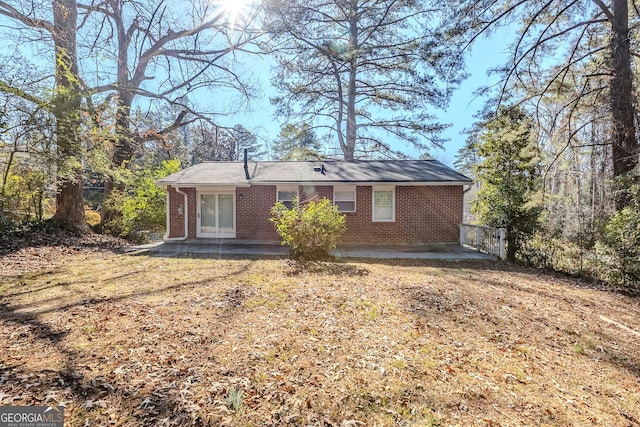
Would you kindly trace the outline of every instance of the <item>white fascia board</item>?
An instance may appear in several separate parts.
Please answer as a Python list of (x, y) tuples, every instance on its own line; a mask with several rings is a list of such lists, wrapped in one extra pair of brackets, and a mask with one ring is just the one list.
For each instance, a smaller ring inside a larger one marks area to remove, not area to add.
[(264, 185), (287, 186), (336, 186), (334, 187), (342, 186), (346, 187), (353, 186), (463, 186), (472, 184), (472, 182), (466, 181), (444, 181), (422, 182), (409, 181), (409, 182), (372, 181), (364, 182), (324, 181), (310, 181), (290, 182), (292, 181), (278, 182), (274, 181), (272, 182), (253, 182), (252, 185)]
[(197, 192), (217, 191), (218, 192), (233, 192), (239, 187), (248, 187), (248, 185), (239, 186), (237, 185), (197, 185), (192, 188), (195, 188)]
[(162, 183), (157, 184), (159, 185), (167, 186), (169, 185), (174, 187), (187, 188), (232, 188), (241, 187), (245, 188), (251, 186), (251, 184), (246, 182), (238, 183), (195, 183), (167, 182)]

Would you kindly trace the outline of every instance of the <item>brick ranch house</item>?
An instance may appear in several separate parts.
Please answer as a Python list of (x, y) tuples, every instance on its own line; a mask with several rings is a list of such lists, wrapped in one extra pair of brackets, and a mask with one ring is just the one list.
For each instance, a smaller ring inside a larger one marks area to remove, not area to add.
[(158, 185), (165, 186), (167, 190), (167, 231), (165, 241), (193, 239), (229, 239), (259, 241), (280, 241), (269, 218), (270, 210), (277, 200), (289, 204), (296, 195), (302, 202), (315, 196), (329, 198), (345, 214), (347, 230), (343, 242), (393, 245), (412, 244), (457, 243), (459, 239), (459, 226), (463, 217), (463, 195), (466, 187), (473, 183), (470, 179), (435, 160), (324, 161), (275, 161), (207, 162), (195, 165), (158, 181)]

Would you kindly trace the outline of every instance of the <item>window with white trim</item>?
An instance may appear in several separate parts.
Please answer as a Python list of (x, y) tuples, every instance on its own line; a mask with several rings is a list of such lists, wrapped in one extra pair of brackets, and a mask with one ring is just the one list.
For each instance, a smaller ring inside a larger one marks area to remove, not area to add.
[(373, 206), (372, 209), (372, 222), (395, 222), (395, 188), (373, 188), (372, 201)]
[(356, 212), (356, 191), (355, 187), (338, 187), (334, 188), (334, 192), (333, 199), (334, 203), (338, 208), (340, 212)]
[(288, 209), (292, 209), (293, 205), (293, 200), (299, 197), (298, 190), (298, 187), (277, 187), (277, 201), (282, 202)]

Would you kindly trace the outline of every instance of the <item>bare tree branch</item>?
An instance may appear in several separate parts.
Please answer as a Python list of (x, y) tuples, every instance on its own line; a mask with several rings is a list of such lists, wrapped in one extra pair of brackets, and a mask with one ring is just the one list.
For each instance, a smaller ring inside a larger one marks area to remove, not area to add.
[(21, 22), (25, 25), (32, 28), (38, 28), (46, 30), (50, 33), (54, 33), (54, 28), (52, 23), (45, 20), (38, 19), (29, 17), (19, 11), (9, 4), (4, 1), (0, 1), (0, 14), (1, 14)]

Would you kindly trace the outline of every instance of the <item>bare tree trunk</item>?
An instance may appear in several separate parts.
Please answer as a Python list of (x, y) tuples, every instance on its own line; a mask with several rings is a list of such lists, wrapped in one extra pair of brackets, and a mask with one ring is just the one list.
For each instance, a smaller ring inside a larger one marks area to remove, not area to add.
[(349, 44), (349, 53), (351, 57), (349, 60), (349, 75), (347, 101), (346, 141), (344, 153), (344, 160), (354, 160), (357, 133), (356, 112), (357, 74), (357, 66), (358, 62), (357, 58), (358, 52), (358, 0), (351, 0), (350, 5), (349, 30), (350, 31)]
[[(614, 179), (623, 176), (635, 168), (638, 164), (638, 146), (634, 118), (634, 109), (632, 89), (632, 79), (629, 28), (628, 7), (627, 0), (614, 0), (612, 6), (612, 16), (611, 63), (613, 71), (613, 76), (610, 89), (612, 116), (612, 141), (613, 171)], [(628, 196), (618, 196), (615, 201), (615, 206), (618, 211), (629, 203)]]
[(79, 231), (85, 232), (89, 230), (84, 211), (83, 186), (83, 176), (81, 167), (80, 114), (81, 99), (80, 94), (76, 44), (77, 9), (75, 0), (53, 0), (54, 25), (53, 38), (55, 47), (56, 65), (56, 97), (53, 110), (56, 118), (57, 149), (63, 176), (59, 178), (56, 202), (56, 211), (52, 221)]
[[(0, 196), (4, 196), (5, 194), (6, 186), (11, 167), (12, 167), (14, 158), (15, 156), (16, 150), (15, 148), (9, 153), (9, 157), (7, 163), (6, 168), (3, 174), (2, 185), (1, 183), (0, 190)], [(0, 198), (0, 203), (2, 203), (2, 198)], [(2, 207), (1, 205), (0, 208)]]
[(352, 59), (349, 82), (347, 112), (346, 135), (346, 149), (344, 153), (344, 160), (353, 160), (354, 158), (357, 135), (356, 114), (356, 109), (355, 105), (356, 101), (356, 61)]
[[(117, 94), (116, 130), (113, 150), (112, 167), (117, 168), (121, 167), (132, 158), (133, 154), (130, 125), (130, 114), (134, 96), (129, 89), (123, 88), (130, 84), (128, 51), (131, 43), (132, 26), (128, 32), (125, 28), (122, 10), (118, 2), (112, 2), (113, 13), (112, 17), (117, 30), (118, 51), (117, 78), (118, 85)], [(122, 185), (115, 182), (112, 176), (108, 176), (106, 180), (102, 200), (107, 201), (116, 189), (122, 190)], [(116, 218), (117, 213), (110, 209), (107, 204), (103, 203), (103, 209), (101, 221), (103, 225), (110, 222)]]
[[(130, 113), (133, 100), (133, 96), (129, 91), (123, 90), (119, 90), (117, 100), (116, 127), (113, 156), (112, 159), (112, 167), (119, 168), (123, 166), (132, 159), (134, 153), (132, 137), (130, 126)], [(114, 181), (113, 176), (108, 176), (106, 180), (103, 195), (104, 202), (109, 199), (114, 190), (124, 190), (123, 185)], [(109, 223), (117, 217), (117, 213), (110, 209), (107, 205), (103, 204), (103, 209), (101, 221), (103, 225)]]

